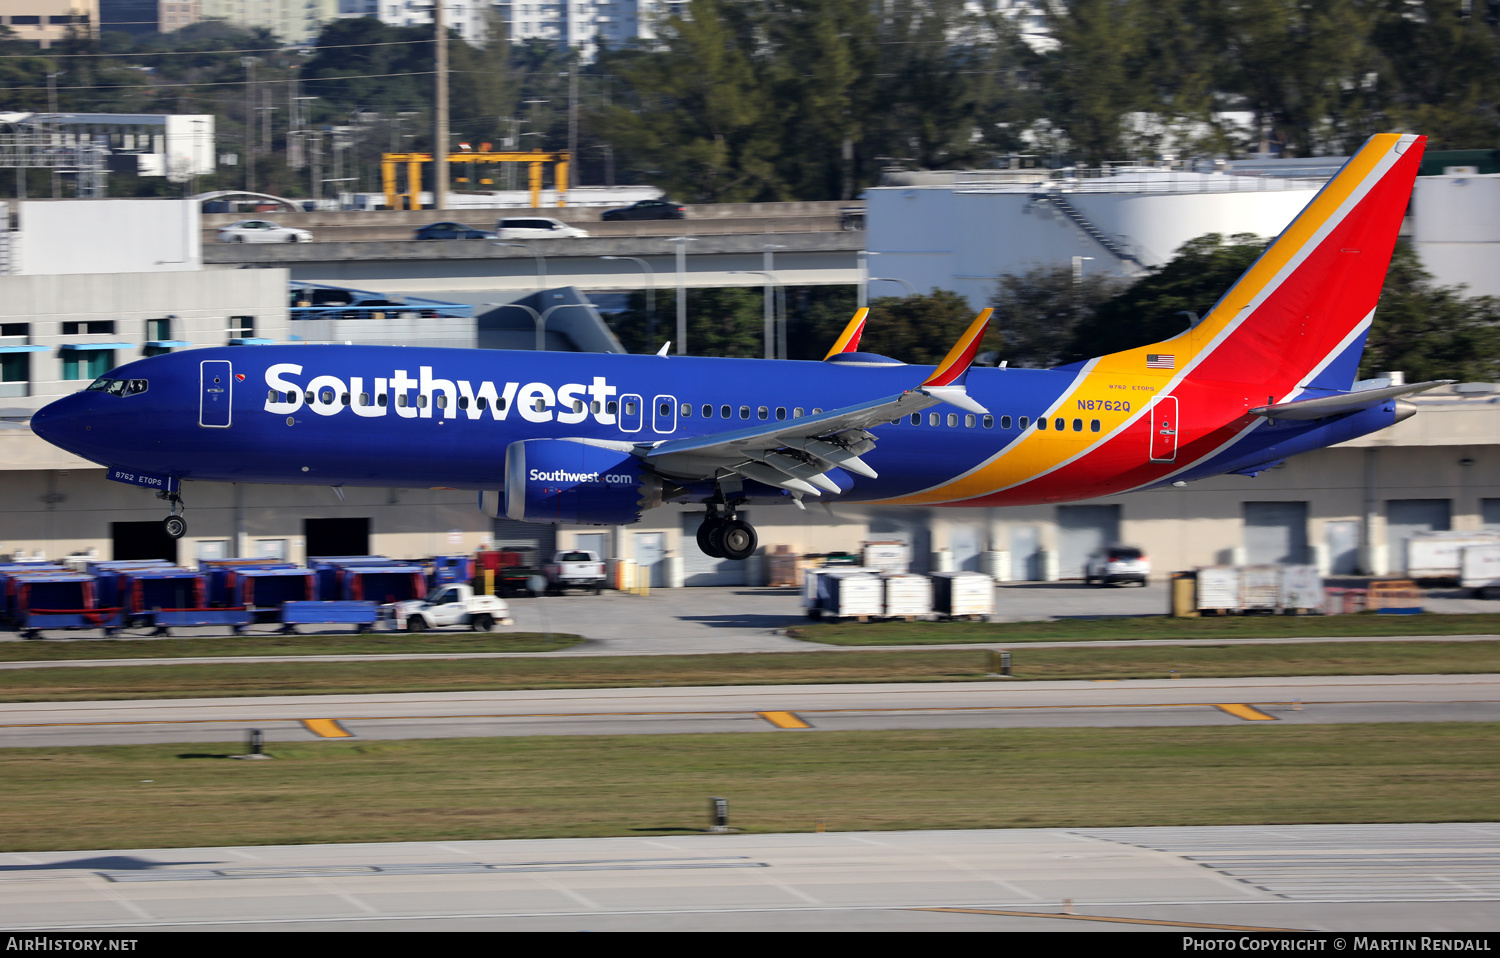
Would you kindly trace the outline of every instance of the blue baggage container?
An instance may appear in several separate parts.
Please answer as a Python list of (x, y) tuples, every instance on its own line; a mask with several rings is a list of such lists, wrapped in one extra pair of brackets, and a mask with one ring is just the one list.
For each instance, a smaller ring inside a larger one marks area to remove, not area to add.
[(363, 567), (351, 567), (340, 570), (337, 589), (333, 595), (323, 591), (324, 598), (358, 601), (370, 601), (381, 604), (424, 598), (428, 592), (423, 570), (415, 566), (388, 566), (371, 568)]
[(243, 572), (268, 569), (281, 570), (298, 569), (294, 563), (281, 560), (242, 559), (200, 560), (199, 569), (207, 578), (207, 597), (209, 606), (236, 606), (244, 604), (234, 598), (236, 578)]
[(45, 629), (104, 629), (107, 635), (114, 634), (122, 625), (121, 609), (101, 607), (96, 604), (95, 577), (86, 574), (62, 572), (15, 578), (12, 582), (16, 623), (24, 638), (35, 638), (38, 632)]
[(360, 631), (366, 631), (377, 621), (379, 612), (377, 603), (368, 601), (294, 601), (283, 604), (281, 611), (284, 626), (283, 631), (292, 632), (296, 624), (350, 624), (360, 626)]

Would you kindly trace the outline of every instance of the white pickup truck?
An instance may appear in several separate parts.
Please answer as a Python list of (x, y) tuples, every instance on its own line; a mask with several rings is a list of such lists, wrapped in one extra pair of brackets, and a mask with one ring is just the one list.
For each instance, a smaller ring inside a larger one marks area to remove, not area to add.
[(560, 593), (569, 588), (590, 590), (599, 595), (606, 583), (605, 563), (597, 553), (581, 550), (568, 550), (555, 553), (551, 562), (543, 567), (549, 592)]
[(455, 583), (436, 588), (422, 600), (410, 600), (383, 606), (393, 616), (397, 628), (412, 632), (420, 632), (450, 626), (468, 626), (475, 631), (488, 632), (498, 625), (513, 625), (507, 604), (503, 599), (486, 595), (476, 595), (471, 585)]

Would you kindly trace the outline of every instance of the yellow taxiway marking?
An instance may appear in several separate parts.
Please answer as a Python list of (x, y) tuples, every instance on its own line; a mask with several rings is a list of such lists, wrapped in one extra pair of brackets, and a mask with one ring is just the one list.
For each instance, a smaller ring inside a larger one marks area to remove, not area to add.
[(762, 718), (778, 728), (789, 729), (796, 729), (811, 728), (811, 725), (792, 712), (784, 711), (767, 711), (756, 713)]
[(939, 907), (910, 909), (923, 911), (1033, 918), (1059, 919), (1191, 928), (1231, 931), (1264, 932), (1297, 932), (1306, 930), (1258, 926), (1244, 926), (1195, 922), (1101, 916), (1076, 915), (1046, 912), (1033, 912), (986, 909)]
[(1229, 714), (1247, 721), (1276, 721), (1275, 717), (1246, 704), (1216, 704), (1215, 707)]
[(305, 719), (301, 722), (307, 730), (320, 737), (329, 738), (352, 737), (350, 733), (340, 726), (336, 720), (330, 719)]

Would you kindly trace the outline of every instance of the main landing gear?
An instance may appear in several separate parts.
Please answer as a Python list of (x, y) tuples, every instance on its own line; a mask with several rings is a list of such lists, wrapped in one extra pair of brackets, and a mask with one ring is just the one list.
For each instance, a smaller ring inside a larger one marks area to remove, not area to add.
[(725, 505), (725, 515), (720, 515), (716, 504), (710, 503), (707, 514), (697, 533), (697, 543), (701, 551), (710, 557), (740, 560), (748, 558), (757, 548), (758, 538), (752, 525), (736, 517), (734, 505)]
[(185, 535), (187, 528), (185, 520), (179, 513), (185, 512), (185, 506), (179, 492), (157, 491), (157, 498), (169, 501), (171, 508), (171, 514), (163, 520), (164, 531), (171, 539), (180, 539)]

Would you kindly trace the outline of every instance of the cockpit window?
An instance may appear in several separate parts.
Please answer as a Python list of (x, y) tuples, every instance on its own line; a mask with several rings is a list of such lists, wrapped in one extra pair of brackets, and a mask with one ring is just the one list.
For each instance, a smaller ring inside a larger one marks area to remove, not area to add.
[(104, 391), (113, 396), (125, 396), (138, 394), (147, 391), (149, 385), (148, 380), (140, 379), (122, 380), (105, 378), (101, 377), (90, 384), (86, 391)]

